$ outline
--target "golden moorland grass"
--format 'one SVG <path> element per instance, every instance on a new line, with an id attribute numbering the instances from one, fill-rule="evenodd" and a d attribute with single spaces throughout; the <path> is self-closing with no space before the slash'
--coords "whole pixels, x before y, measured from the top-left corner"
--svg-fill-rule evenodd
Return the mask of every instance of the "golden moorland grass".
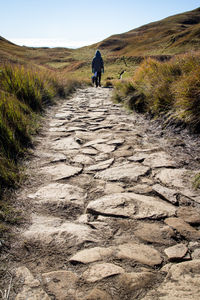
<path id="1" fill-rule="evenodd" d="M 8 222 L 13 222 L 13 216 L 12 209 L 8 201 L 2 200 L 8 198 L 3 191 L 17 186 L 23 178 L 20 165 L 21 160 L 27 152 L 27 149 L 32 146 L 32 138 L 33 134 L 37 133 L 40 125 L 40 116 L 46 106 L 54 103 L 56 98 L 65 97 L 72 93 L 76 87 L 80 85 L 79 82 L 58 77 L 56 73 L 51 72 L 47 70 L 45 71 L 35 67 L 9 64 L 0 66 L 0 233 L 5 230 L 4 224 Z"/>
<path id="2" fill-rule="evenodd" d="M 163 62 L 150 58 L 144 60 L 137 69 L 131 81 L 127 81 L 116 84 L 114 99 L 123 102 L 131 108 L 138 111 L 147 112 L 156 117 L 164 114 L 168 114 L 168 117 L 180 121 L 189 126 L 192 131 L 199 132 L 200 130 L 200 52 L 196 52 L 175 56 L 171 60 Z"/>

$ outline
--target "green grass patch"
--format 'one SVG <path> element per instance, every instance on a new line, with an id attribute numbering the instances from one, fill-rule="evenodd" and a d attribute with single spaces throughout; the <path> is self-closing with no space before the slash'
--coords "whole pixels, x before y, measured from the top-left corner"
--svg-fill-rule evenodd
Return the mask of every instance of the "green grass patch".
<path id="1" fill-rule="evenodd" d="M 196 175 L 194 179 L 193 185 L 195 189 L 199 189 L 200 187 L 200 173 Z"/>

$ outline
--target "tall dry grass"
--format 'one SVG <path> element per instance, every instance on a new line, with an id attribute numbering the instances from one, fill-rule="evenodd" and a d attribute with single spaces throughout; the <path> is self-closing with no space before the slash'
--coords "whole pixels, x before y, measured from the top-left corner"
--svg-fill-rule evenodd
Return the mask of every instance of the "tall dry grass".
<path id="1" fill-rule="evenodd" d="M 187 125 L 193 131 L 200 132 L 200 53 L 198 52 L 176 56 L 169 61 L 161 62 L 151 58 L 145 59 L 137 69 L 132 79 L 128 84 L 132 86 L 133 94 L 129 95 L 130 87 L 128 93 L 124 92 L 126 89 L 127 83 L 120 83 L 121 87 L 116 86 L 115 91 L 115 98 L 129 105 L 130 108 L 149 113 L 154 116 L 159 116 L 163 114 L 166 114 L 175 120 L 180 121 Z"/>
<path id="2" fill-rule="evenodd" d="M 32 140 L 32 135 L 38 130 L 39 115 L 45 108 L 48 105 L 54 103 L 56 97 L 65 97 L 71 93 L 72 93 L 79 83 L 62 78 L 58 78 L 55 72 L 28 67 L 12 65 L 1 66 L 0 71 L 0 197 L 3 189 L 14 185 L 19 179 L 19 170 L 18 159 L 22 157 L 28 147 L 31 146 Z"/>

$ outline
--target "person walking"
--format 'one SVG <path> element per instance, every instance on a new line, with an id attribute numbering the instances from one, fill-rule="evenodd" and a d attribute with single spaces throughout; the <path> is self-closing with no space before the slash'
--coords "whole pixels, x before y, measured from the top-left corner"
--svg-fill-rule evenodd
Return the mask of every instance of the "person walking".
<path id="1" fill-rule="evenodd" d="M 95 56 L 92 61 L 92 71 L 94 74 L 94 81 L 96 85 L 96 87 L 101 86 L 101 74 L 104 73 L 104 63 L 99 50 L 97 50 Z"/>

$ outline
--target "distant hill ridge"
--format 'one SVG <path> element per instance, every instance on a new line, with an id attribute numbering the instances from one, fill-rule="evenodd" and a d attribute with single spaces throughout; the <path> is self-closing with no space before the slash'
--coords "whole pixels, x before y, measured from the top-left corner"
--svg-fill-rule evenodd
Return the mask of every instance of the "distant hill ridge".
<path id="1" fill-rule="evenodd" d="M 147 24 L 122 34 L 116 34 L 106 39 L 95 44 L 77 49 L 57 48 L 37 48 L 20 46 L 16 45 L 0 36 L 0 63 L 11 62 L 20 64 L 29 63 L 44 65 L 53 68 L 61 66 L 66 67 L 69 71 L 79 68 L 88 63 L 89 57 L 93 55 L 95 49 L 105 50 L 103 53 L 104 57 L 137 56 L 159 56 L 172 55 L 187 52 L 192 50 L 195 51 L 200 50 L 200 7 L 197 9 L 165 18 L 165 19 Z"/>
<path id="2" fill-rule="evenodd" d="M 113 55 L 125 55 L 129 56 L 140 55 L 148 55 L 173 54 L 185 52 L 191 50 L 200 50 L 200 8 L 197 9 L 187 12 L 168 17 L 162 20 L 150 23 L 122 34 L 114 35 L 102 41 L 91 46 L 93 49 L 94 47 L 111 51 Z"/>

